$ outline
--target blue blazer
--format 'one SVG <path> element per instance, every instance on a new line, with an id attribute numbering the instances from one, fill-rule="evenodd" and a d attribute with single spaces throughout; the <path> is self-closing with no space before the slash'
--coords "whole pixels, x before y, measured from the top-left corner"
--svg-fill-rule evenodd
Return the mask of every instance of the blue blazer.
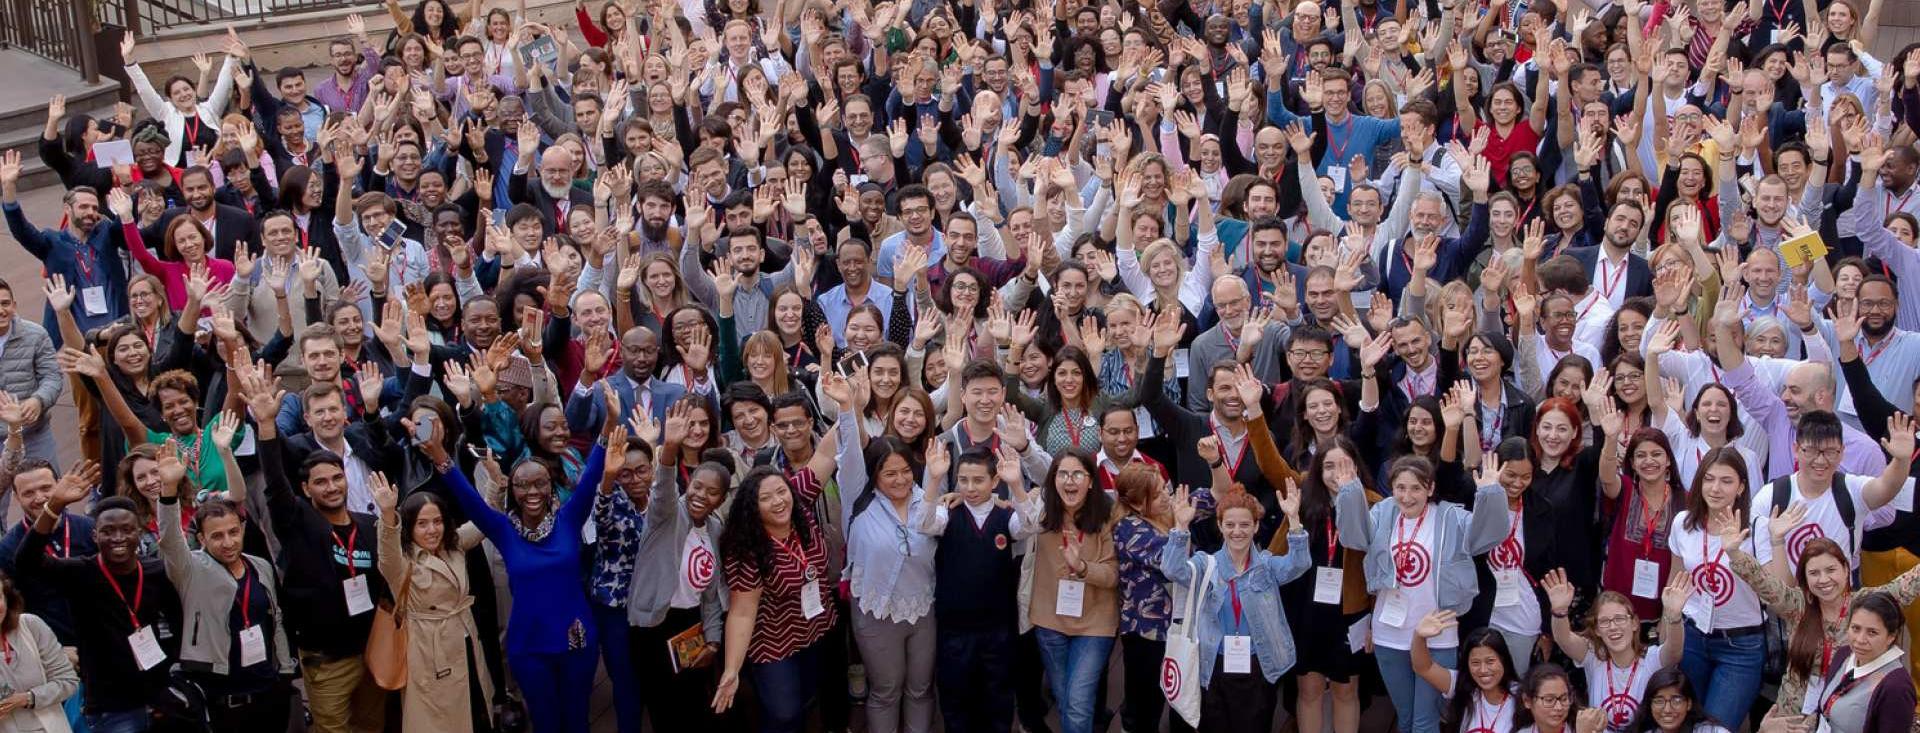
<path id="1" fill-rule="evenodd" d="M 576 434 L 596 434 L 601 430 L 606 414 L 604 399 L 597 385 L 589 391 L 577 389 L 567 398 L 564 408 L 569 430 Z M 663 423 L 669 407 L 685 394 L 684 388 L 658 379 L 650 379 L 645 387 L 649 394 L 650 410 L 653 420 Z M 620 397 L 621 419 L 630 414 L 640 402 L 638 398 L 638 385 L 623 371 L 604 378 L 602 382 L 612 387 Z"/>

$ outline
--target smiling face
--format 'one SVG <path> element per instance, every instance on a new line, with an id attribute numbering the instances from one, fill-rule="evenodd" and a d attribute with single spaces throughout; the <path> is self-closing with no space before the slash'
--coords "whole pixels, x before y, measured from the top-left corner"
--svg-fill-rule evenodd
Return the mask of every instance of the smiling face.
<path id="1" fill-rule="evenodd" d="M 190 435 L 197 431 L 198 406 L 192 394 L 172 389 L 160 389 L 157 394 L 162 418 L 173 433 L 180 436 Z"/>
<path id="2" fill-rule="evenodd" d="M 1829 554 L 1818 554 L 1805 562 L 1802 569 L 1806 577 L 1806 586 L 1813 596 L 1824 604 L 1838 603 L 1849 590 L 1851 581 L 1847 564 Z"/>
<path id="3" fill-rule="evenodd" d="M 117 337 L 111 346 L 112 363 L 121 373 L 131 376 L 145 376 L 150 363 L 151 354 L 146 342 L 137 332 L 130 330 Z"/>
<path id="4" fill-rule="evenodd" d="M 1643 482 L 1648 483 L 1667 480 L 1672 462 L 1671 455 L 1663 448 L 1653 441 L 1641 441 L 1635 445 L 1629 460 L 1636 476 Z"/>
<path id="5" fill-rule="evenodd" d="M 1614 601 L 1603 601 L 1595 609 L 1595 626 L 1599 640 L 1612 658 L 1631 650 L 1633 643 L 1633 635 L 1638 632 L 1638 623 L 1631 607 Z"/>
<path id="6" fill-rule="evenodd" d="M 775 475 L 770 475 L 762 479 L 759 485 L 752 488 L 756 493 L 756 504 L 763 527 L 771 529 L 791 526 L 794 499 L 791 489 L 782 477 Z"/>
<path id="7" fill-rule="evenodd" d="M 1505 678 L 1506 671 L 1497 652 L 1484 646 L 1475 646 L 1469 652 L 1467 658 L 1467 670 L 1477 689 L 1484 693 L 1498 689 Z"/>
<path id="8" fill-rule="evenodd" d="M 1418 516 L 1425 512 L 1433 490 L 1432 484 L 1423 480 L 1414 473 L 1407 471 L 1400 471 L 1391 478 L 1391 491 L 1393 499 L 1402 512 L 1403 516 L 1410 517 Z"/>
<path id="9" fill-rule="evenodd" d="M 525 461 L 514 468 L 510 480 L 511 498 L 513 506 L 523 523 L 530 525 L 539 523 L 551 509 L 553 489 L 552 480 L 545 466 L 537 461 Z"/>
<path id="10" fill-rule="evenodd" d="M 1541 458 L 1547 462 L 1556 462 L 1567 453 L 1575 437 L 1575 428 L 1564 413 L 1556 410 L 1541 413 L 1536 419 L 1535 436 L 1542 454 Z"/>
<path id="11" fill-rule="evenodd" d="M 1053 487 L 1062 505 L 1066 509 L 1068 514 L 1075 514 L 1085 502 L 1091 486 L 1090 475 L 1090 467 L 1076 455 L 1070 455 L 1059 460 L 1055 471 Z"/>
<path id="12" fill-rule="evenodd" d="M 95 520 L 94 539 L 101 557 L 111 566 L 124 567 L 136 561 L 138 548 L 143 530 L 136 515 L 130 511 L 122 509 L 111 509 L 100 513 Z"/>
<path id="13" fill-rule="evenodd" d="M 1325 389 L 1313 389 L 1308 392 L 1304 400 L 1304 414 L 1308 424 L 1318 436 L 1330 436 L 1337 432 L 1340 426 L 1341 410 L 1337 396 Z"/>

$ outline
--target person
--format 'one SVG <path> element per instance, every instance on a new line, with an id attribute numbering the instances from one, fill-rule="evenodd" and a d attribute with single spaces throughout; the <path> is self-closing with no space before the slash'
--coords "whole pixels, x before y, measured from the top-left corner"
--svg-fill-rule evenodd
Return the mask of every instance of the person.
<path id="1" fill-rule="evenodd" d="M 1689 677 L 1678 667 L 1669 666 L 1656 671 L 1647 681 L 1647 698 L 1626 728 L 1627 733 L 1730 733 L 1729 729 L 1718 722 L 1705 708 L 1703 702 L 1696 694 Z"/>
<path id="2" fill-rule="evenodd" d="M 1434 608 L 1463 612 L 1477 590 L 1471 557 L 1490 551 L 1507 536 L 1509 519 L 1497 461 L 1485 461 L 1475 479 L 1478 485 L 1472 509 L 1448 502 L 1430 503 L 1434 486 L 1432 465 L 1423 458 L 1414 455 L 1397 460 L 1389 472 L 1392 499 L 1366 507 L 1360 482 L 1351 479 L 1341 486 L 1335 501 L 1335 518 L 1343 547 L 1367 553 L 1365 572 L 1368 589 L 1377 595 L 1370 631 L 1376 658 L 1396 710 L 1401 733 L 1438 731 L 1441 712 L 1439 694 L 1432 686 L 1416 684 L 1410 654 L 1411 639 L 1421 617 Z M 1426 642 L 1437 662 L 1449 668 L 1457 664 L 1458 637 L 1443 633 Z"/>
<path id="3" fill-rule="evenodd" d="M 1124 701 L 1122 710 L 1123 722 L 1130 729 L 1157 728 L 1167 699 L 1160 689 L 1160 661 L 1166 654 L 1166 635 L 1173 615 L 1171 587 L 1159 561 L 1177 517 L 1173 496 L 1157 468 L 1144 462 L 1130 462 L 1111 479 L 1120 514 L 1114 528 L 1121 600 L 1119 634 L 1123 658 Z M 1190 493 L 1202 518 L 1213 515 L 1212 492 L 1201 488 Z M 1168 723 L 1174 731 L 1188 731 L 1192 726 L 1176 713 Z M 1121 414 L 1120 420 L 1131 420 L 1129 409 L 1109 406 L 1108 415 Z"/>
<path id="4" fill-rule="evenodd" d="M 1065 733 L 1086 733 L 1094 728 L 1096 688 L 1104 677 L 1106 662 L 1118 631 L 1118 573 L 1113 531 L 1113 499 L 1092 485 L 1093 460 L 1080 453 L 1064 452 L 1054 457 L 1046 476 L 1041 532 L 1032 544 L 1032 594 L 1028 614 Z"/>
<path id="5" fill-rule="evenodd" d="M 1195 584 L 1190 525 L 1198 514 L 1199 504 L 1183 490 L 1174 498 L 1175 528 L 1170 531 L 1158 564 L 1171 583 L 1190 585 L 1191 592 L 1204 594 L 1197 611 L 1201 689 L 1201 721 L 1206 730 L 1251 732 L 1269 730 L 1278 700 L 1278 681 L 1295 662 L 1294 636 L 1280 603 L 1279 587 L 1304 574 L 1312 562 L 1306 548 L 1308 535 L 1300 518 L 1301 492 L 1291 485 L 1278 501 L 1292 528 L 1287 534 L 1288 554 L 1275 556 L 1252 544 L 1263 507 L 1241 488 L 1228 487 L 1217 501 L 1215 512 L 1225 543 L 1223 549 L 1210 555 L 1208 564 L 1218 568 L 1207 576 L 1215 580 L 1204 587 Z"/>
<path id="6" fill-rule="evenodd" d="M 0 726 L 16 731 L 38 730 L 47 733 L 64 733 L 72 729 L 62 704 L 76 693 L 81 682 L 72 661 L 49 625 L 37 615 L 26 612 L 27 606 L 18 586 L 10 576 L 0 575 L 0 648 L 7 650 L 0 657 L 0 680 L 10 692 L 0 703 Z"/>
<path id="7" fill-rule="evenodd" d="M 1646 683 L 1656 669 L 1677 664 L 1683 656 L 1685 640 L 1681 613 L 1694 591 L 1691 576 L 1675 573 L 1660 593 L 1663 614 L 1659 620 L 1659 643 L 1647 648 L 1642 641 L 1641 624 L 1628 597 L 1615 591 L 1602 591 L 1592 604 L 1582 633 L 1574 633 L 1569 616 L 1574 591 L 1562 570 L 1556 569 L 1541 580 L 1552 607 L 1552 630 L 1555 643 L 1586 673 L 1588 706 L 1604 712 L 1606 725 L 1612 730 L 1625 727 L 1645 699 Z"/>
<path id="8" fill-rule="evenodd" d="M 372 479 L 374 499 L 380 514 L 377 554 L 381 575 L 394 591 L 396 615 L 405 626 L 407 680 L 402 692 L 402 726 L 407 730 L 460 732 L 483 729 L 491 725 L 493 685 L 481 653 L 466 560 L 462 555 L 478 545 L 482 535 L 472 522 L 461 524 L 448 533 L 453 508 L 438 493 L 418 491 L 401 500 L 395 486 L 378 474 Z"/>
<path id="9" fill-rule="evenodd" d="M 1582 733 L 1600 733 L 1604 730 L 1605 713 L 1597 708 L 1583 708 L 1568 673 L 1556 664 L 1544 663 L 1533 668 L 1524 682 L 1522 697 L 1524 704 L 1516 713 L 1514 721 L 1516 733 L 1564 733 L 1570 729 Z"/>
<path id="10" fill-rule="evenodd" d="M 47 330 L 42 325 L 18 318 L 12 285 L 0 279 L 0 388 L 21 403 L 23 421 L 21 432 L 28 455 L 49 460 L 58 459 L 49 408 L 57 402 L 65 386 L 54 343 Z M 9 435 L 15 431 L 9 424 Z"/>
<path id="11" fill-rule="evenodd" d="M 1910 730 L 1915 720 L 1915 696 L 1913 683 L 1904 660 L 1906 653 L 1897 642 L 1905 625 L 1900 605 L 1887 594 L 1869 593 L 1855 599 L 1849 612 L 1847 645 L 1840 649 L 1823 673 L 1825 684 L 1819 692 L 1816 717 L 1821 728 L 1839 733 L 1873 733 Z"/>
<path id="12" fill-rule="evenodd" d="M 1687 494 L 1685 510 L 1674 515 L 1668 537 L 1673 557 L 1672 573 L 1690 575 L 1695 591 L 1683 611 L 1687 641 L 1681 668 L 1687 671 L 1687 699 L 1713 720 L 1739 728 L 1760 691 L 1766 653 L 1761 602 L 1752 585 L 1735 575 L 1722 539 L 1755 526 L 1747 480 L 1749 472 L 1745 457 L 1736 446 L 1721 446 L 1700 457 L 1701 469 Z M 1741 549 L 1756 554 L 1755 538 L 1750 537 Z M 1698 681 L 1702 699 L 1693 702 L 1694 679 Z"/>
<path id="13" fill-rule="evenodd" d="M 1437 636 L 1458 623 L 1451 611 L 1437 610 L 1425 616 L 1416 628 L 1410 651 L 1415 671 L 1421 680 L 1448 695 L 1445 720 L 1466 731 L 1512 731 L 1518 701 L 1519 683 L 1506 641 L 1497 630 L 1485 628 L 1470 632 L 1461 644 L 1466 651 L 1466 674 L 1443 667 L 1434 662 L 1425 640 Z"/>
<path id="14" fill-rule="evenodd" d="M 183 604 L 181 612 L 189 630 L 180 650 L 180 661 L 203 692 L 210 726 L 225 729 L 265 729 L 284 724 L 290 713 L 293 690 L 284 680 L 296 671 L 297 660 L 289 646 L 274 568 L 267 559 L 243 554 L 246 522 L 237 504 L 221 497 L 198 503 L 194 519 L 199 551 L 189 551 L 181 522 L 181 493 L 188 472 L 177 456 L 164 452 L 158 460 L 162 483 L 159 505 L 160 553 L 168 577 L 180 593 Z"/>
<path id="15" fill-rule="evenodd" d="M 1340 546 L 1334 507 L 1337 487 L 1356 479 L 1362 484 L 1369 507 L 1383 500 L 1373 488 L 1373 475 L 1360 469 L 1360 450 L 1346 435 L 1339 435 L 1315 449 L 1307 475 L 1298 484 L 1301 495 L 1300 519 L 1309 534 L 1310 571 L 1282 589 L 1287 616 L 1297 628 L 1351 628 L 1365 617 L 1370 607 L 1364 572 L 1347 572 L 1362 566 L 1364 554 Z M 1337 732 L 1354 733 L 1359 730 L 1362 707 L 1359 678 L 1371 660 L 1353 650 L 1344 634 L 1297 634 L 1299 695 L 1295 708 L 1305 728 L 1314 729 L 1323 707 L 1322 698 L 1331 695 L 1332 724 Z M 1249 421 L 1249 433 L 1255 457 L 1270 481 L 1286 487 L 1291 471 L 1280 458 L 1264 420 Z M 1277 530 L 1268 551 L 1279 553 L 1285 549 L 1283 532 Z"/>

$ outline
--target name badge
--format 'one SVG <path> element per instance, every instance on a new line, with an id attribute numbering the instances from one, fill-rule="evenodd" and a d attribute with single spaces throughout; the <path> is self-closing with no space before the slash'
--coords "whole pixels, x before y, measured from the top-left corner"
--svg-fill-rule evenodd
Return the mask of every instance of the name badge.
<path id="1" fill-rule="evenodd" d="M 1655 599 L 1659 597 L 1661 585 L 1657 563 L 1641 559 L 1635 559 L 1632 592 L 1632 596 L 1649 599 Z"/>
<path id="2" fill-rule="evenodd" d="M 240 630 L 239 637 L 241 648 L 241 654 L 240 667 L 248 667 L 260 664 L 266 661 L 267 657 L 263 631 L 260 625 L 256 624 Z"/>
<path id="3" fill-rule="evenodd" d="M 1408 613 L 1407 602 L 1402 592 L 1397 589 L 1387 594 L 1379 610 L 1381 623 L 1391 627 L 1401 627 L 1405 625 Z"/>
<path id="4" fill-rule="evenodd" d="M 1072 618 L 1078 618 L 1082 616 L 1085 590 L 1085 582 L 1078 580 L 1062 578 L 1058 581 L 1055 613 L 1060 616 Z"/>
<path id="5" fill-rule="evenodd" d="M 81 289 L 83 307 L 89 316 L 102 316 L 108 314 L 108 306 L 103 286 L 92 286 Z"/>
<path id="6" fill-rule="evenodd" d="M 1251 636 L 1237 635 L 1235 636 L 1226 636 L 1223 643 L 1224 653 L 1224 663 L 1223 671 L 1232 674 L 1247 674 L 1251 672 Z"/>
<path id="7" fill-rule="evenodd" d="M 1328 166 L 1327 175 L 1333 183 L 1336 192 L 1347 190 L 1348 174 L 1348 168 L 1341 165 Z"/>
<path id="8" fill-rule="evenodd" d="M 1343 585 L 1343 570 L 1338 568 L 1323 568 L 1316 568 L 1313 602 L 1322 604 L 1333 605 L 1340 605 Z"/>
<path id="9" fill-rule="evenodd" d="M 166 655 L 158 643 L 153 627 L 149 625 L 140 627 L 127 637 L 137 664 L 142 671 L 150 670 L 167 660 Z"/>
<path id="10" fill-rule="evenodd" d="M 801 605 L 804 618 L 811 620 L 824 613 L 824 607 L 820 584 L 818 579 L 807 581 L 801 590 Z"/>
<path id="11" fill-rule="evenodd" d="M 1520 589 L 1520 580 L 1515 571 L 1501 571 L 1496 574 L 1498 584 L 1495 602 L 1496 607 L 1512 607 L 1519 606 L 1521 598 Z"/>
<path id="12" fill-rule="evenodd" d="M 1186 348 L 1178 348 L 1173 352 L 1172 359 L 1174 360 L 1175 378 L 1188 378 L 1191 372 L 1190 363 L 1190 350 Z"/>
<path id="13" fill-rule="evenodd" d="M 342 581 L 346 604 L 346 608 L 350 616 L 356 616 L 373 611 L 374 605 L 370 593 L 366 575 L 356 575 Z"/>

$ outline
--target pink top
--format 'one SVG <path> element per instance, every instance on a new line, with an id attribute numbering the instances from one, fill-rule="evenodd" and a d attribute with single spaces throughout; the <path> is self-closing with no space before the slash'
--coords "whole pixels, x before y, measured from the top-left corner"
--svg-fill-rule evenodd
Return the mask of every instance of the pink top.
<path id="1" fill-rule="evenodd" d="M 159 278 L 164 283 L 170 308 L 177 311 L 185 306 L 187 299 L 187 284 L 190 269 L 187 263 L 175 261 L 163 261 L 153 255 L 145 246 L 137 226 L 132 223 L 123 224 L 125 239 L 130 251 L 143 270 Z M 231 282 L 235 272 L 234 265 L 229 261 L 208 256 L 205 261 L 215 287 Z"/>

